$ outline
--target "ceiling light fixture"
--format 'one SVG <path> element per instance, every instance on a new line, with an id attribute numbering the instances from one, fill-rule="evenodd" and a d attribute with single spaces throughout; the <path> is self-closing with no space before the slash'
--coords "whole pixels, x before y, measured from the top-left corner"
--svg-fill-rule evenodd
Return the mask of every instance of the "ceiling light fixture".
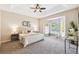
<path id="1" fill-rule="evenodd" d="M 43 12 L 41 11 L 47 9 L 44 7 L 40 7 L 40 5 L 39 4 L 35 4 L 35 5 L 36 6 L 32 7 L 29 8 L 34 9 L 34 12 L 38 12 L 36 11 Z"/>

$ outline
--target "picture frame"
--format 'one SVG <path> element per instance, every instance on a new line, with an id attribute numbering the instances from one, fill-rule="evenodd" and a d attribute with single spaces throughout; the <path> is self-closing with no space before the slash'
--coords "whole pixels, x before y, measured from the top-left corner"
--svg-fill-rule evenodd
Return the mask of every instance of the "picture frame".
<path id="1" fill-rule="evenodd" d="M 22 24 L 22 26 L 26 26 L 29 27 L 30 26 L 30 22 L 28 21 L 23 21 Z"/>

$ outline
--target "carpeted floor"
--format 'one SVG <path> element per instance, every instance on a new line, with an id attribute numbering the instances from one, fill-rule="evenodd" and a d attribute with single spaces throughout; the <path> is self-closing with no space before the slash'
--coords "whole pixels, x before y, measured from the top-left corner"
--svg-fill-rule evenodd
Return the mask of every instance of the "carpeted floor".
<path id="1" fill-rule="evenodd" d="M 44 40 L 37 43 L 35 43 L 31 45 L 29 45 L 29 46 L 24 48 L 22 44 L 21 45 L 19 41 L 9 42 L 4 44 L 3 43 L 1 48 L 0 46 L 0 53 L 3 54 L 64 54 L 65 53 L 64 48 L 64 40 L 62 39 L 58 39 L 54 37 L 50 36 L 51 37 L 45 37 L 45 39 Z M 74 50 L 76 49 L 68 49 L 68 46 L 67 48 L 68 50 L 67 51 L 68 54 L 72 54 L 73 53 L 74 55 L 75 51 Z"/>

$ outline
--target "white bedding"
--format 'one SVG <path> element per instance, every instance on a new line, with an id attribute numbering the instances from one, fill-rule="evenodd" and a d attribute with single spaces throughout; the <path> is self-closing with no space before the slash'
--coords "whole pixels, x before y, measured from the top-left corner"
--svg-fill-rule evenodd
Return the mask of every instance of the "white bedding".
<path id="1" fill-rule="evenodd" d="M 33 43 L 44 39 L 44 35 L 39 33 L 37 33 L 31 32 L 33 33 L 25 34 L 20 34 L 20 38 L 19 36 L 20 40 L 20 41 L 24 46 L 25 47 L 28 45 Z"/>

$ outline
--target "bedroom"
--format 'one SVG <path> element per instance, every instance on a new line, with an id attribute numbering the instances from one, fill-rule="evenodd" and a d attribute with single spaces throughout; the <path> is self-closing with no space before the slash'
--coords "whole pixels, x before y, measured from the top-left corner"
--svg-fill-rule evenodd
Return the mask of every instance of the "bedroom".
<path id="1" fill-rule="evenodd" d="M 37 5 L 38 4 L 32 5 L 34 4 L 28 5 L 30 4 L 22 4 L 24 5 L 20 4 L 19 5 L 15 4 L 2 4 L 4 5 L 0 5 L 0 26 L 1 24 L 0 29 L 0 38 L 1 36 L 0 43 L 0 53 L 16 53 L 14 52 L 20 53 L 24 53 L 28 54 L 33 53 L 31 54 L 36 53 L 40 54 L 45 53 L 49 54 L 48 53 L 52 54 L 50 53 L 55 54 L 53 53 L 58 54 L 64 54 L 64 46 L 63 42 L 64 43 L 62 39 L 58 37 L 60 37 L 60 35 L 58 35 L 58 31 L 55 35 L 53 34 L 52 33 L 51 29 L 48 28 L 46 31 L 46 34 L 45 32 L 44 25 L 47 24 L 48 24 L 50 28 L 50 25 L 47 23 L 53 22 L 51 23 L 55 22 L 55 23 L 60 21 L 51 21 L 51 19 L 58 19 L 60 16 L 62 20 L 64 15 L 65 18 L 65 21 L 61 21 L 63 24 L 63 22 L 67 24 L 65 26 L 64 24 L 64 32 L 63 32 L 66 36 L 68 32 L 67 31 L 70 25 L 68 24 L 72 21 L 74 21 L 74 22 L 78 27 L 78 17 L 79 7 L 78 7 L 79 5 L 75 5 L 71 4 L 72 5 L 67 5 L 63 4 L 65 5 L 59 4 L 61 5 L 57 4 L 53 5 L 54 4 L 40 4 L 40 7 L 46 7 L 46 10 L 42 10 L 42 11 L 41 13 L 38 9 L 37 12 L 35 8 L 35 11 L 29 7 L 32 7 L 33 7 Z M 25 44 L 25 48 L 19 43 L 20 39 L 19 41 L 13 37 L 12 39 L 12 36 L 14 36 L 18 37 L 18 32 L 21 38 L 22 34 L 23 36 L 27 34 L 27 36 L 30 41 L 28 40 L 28 42 L 30 42 L 33 40 L 34 41 L 33 39 L 36 39 L 37 41 L 41 38 L 44 39 L 44 40 L 28 46 L 27 45 L 27 48 Z M 31 36 L 33 37 L 28 36 L 28 33 L 30 36 L 30 32 L 31 33 L 34 32 L 39 33 L 37 34 L 34 33 L 32 34 L 37 36 Z M 56 33 L 55 31 L 58 27 L 54 29 L 52 30 L 54 30 L 53 33 Z M 59 29 L 61 29 L 60 32 L 63 31 L 63 28 L 62 30 L 59 26 Z M 72 50 L 71 52 L 67 52 L 69 53 L 73 53 Z M 59 25 L 58 22 L 57 24 Z M 27 44 L 27 39 L 26 42 Z M 28 7 L 26 7 L 27 5 Z M 12 40 L 13 38 L 13 42 Z M 14 35 L 15 34 L 17 35 Z M 45 34 L 47 35 L 44 35 Z M 54 40 L 51 40 L 52 39 Z M 58 49 L 60 50 L 57 50 Z"/>

